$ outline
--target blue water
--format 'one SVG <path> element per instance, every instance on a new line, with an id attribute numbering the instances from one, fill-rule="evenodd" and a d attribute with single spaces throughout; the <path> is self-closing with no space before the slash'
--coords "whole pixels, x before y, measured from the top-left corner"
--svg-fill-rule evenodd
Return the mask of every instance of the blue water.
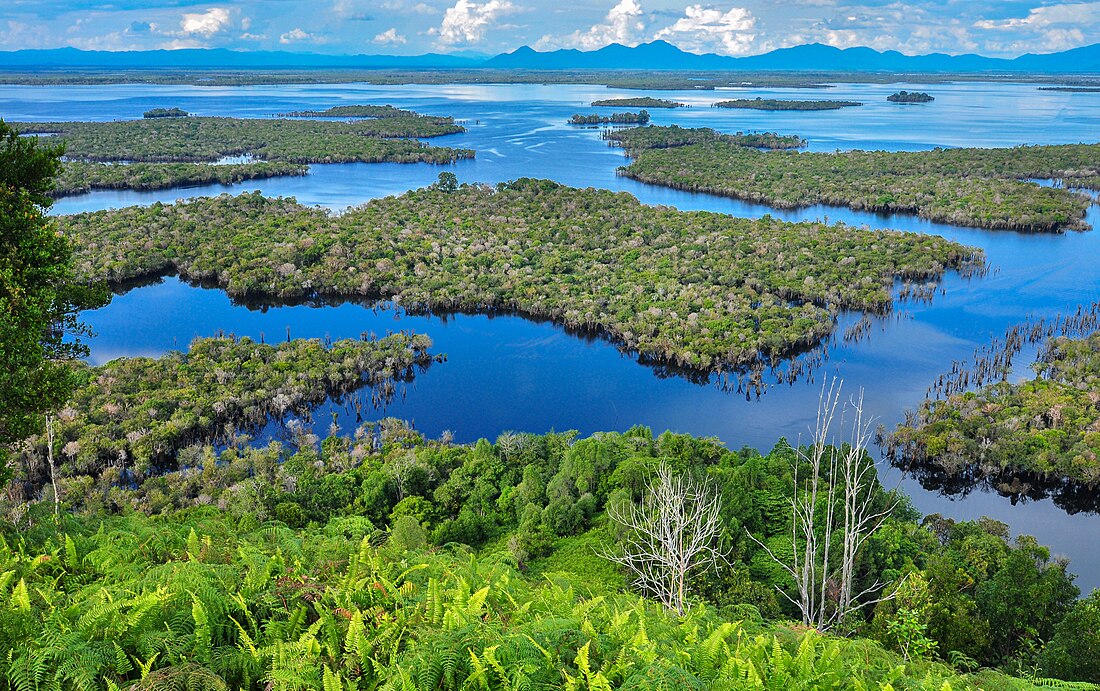
<path id="1" fill-rule="evenodd" d="M 449 166 L 386 164 L 314 165 L 309 176 L 155 192 L 101 191 L 58 201 L 56 214 L 255 189 L 338 210 L 433 182 L 441 170 L 451 170 L 464 182 L 498 182 L 524 176 L 551 178 L 566 184 L 628 191 L 646 203 L 756 217 L 769 213 L 790 220 L 818 219 L 936 234 L 983 248 L 993 268 L 986 277 L 965 279 L 950 274 L 932 303 L 900 303 L 896 314 L 876 322 L 871 337 L 855 344 L 837 343 L 815 376 L 790 386 L 772 384 L 759 401 L 644 365 L 603 340 L 577 337 L 557 326 L 510 316 L 407 316 L 384 306 L 277 307 L 260 310 L 233 304 L 223 291 L 191 287 L 171 277 L 116 297 L 110 306 L 84 315 L 97 334 L 90 344 L 94 363 L 129 355 L 154 355 L 185 346 L 194 337 L 226 332 L 274 341 L 291 337 L 354 337 L 363 332 L 411 329 L 428 333 L 448 359 L 417 377 L 383 413 L 409 419 L 430 437 L 450 429 L 461 442 L 506 432 L 578 429 L 583 433 L 642 425 L 722 438 L 730 447 L 768 448 L 781 436 L 805 438 L 823 379 L 839 375 L 851 392 L 864 388 L 867 407 L 888 428 L 921 399 L 934 378 L 1026 316 L 1051 315 L 1100 299 L 1099 234 L 1035 235 L 957 228 L 906 216 L 882 216 L 823 206 L 791 211 L 644 185 L 615 175 L 624 155 L 599 139 L 599 129 L 574 128 L 563 123 L 597 98 L 638 95 L 634 92 L 590 86 L 532 85 L 198 87 L 127 85 L 104 87 L 0 87 L 0 116 L 13 120 L 133 118 L 153 106 L 177 106 L 200 115 L 268 116 L 284 111 L 358 103 L 382 103 L 465 120 L 469 132 L 431 140 L 434 144 L 474 148 L 478 158 Z M 1100 140 L 1100 99 L 1094 95 L 1038 91 L 1034 85 L 960 83 L 948 85 L 842 85 L 812 97 L 862 100 L 867 106 L 815 113 L 722 110 L 709 107 L 714 101 L 737 97 L 806 98 L 805 91 L 776 89 L 647 93 L 688 103 L 693 107 L 651 111 L 655 123 L 801 134 L 814 150 L 861 148 L 917 150 L 938 146 L 996 146 Z M 988 515 L 1036 536 L 1057 554 L 1069 556 L 1085 590 L 1100 585 L 1100 517 L 1090 513 L 1069 514 L 1049 500 L 1014 505 L 995 493 L 976 491 L 964 497 L 945 497 L 889 470 L 887 483 L 900 482 L 919 509 L 962 519 Z M 900 88 L 927 90 L 937 98 L 933 104 L 910 107 L 885 103 L 884 97 Z M 346 431 L 354 426 L 354 416 L 333 405 Z M 1027 352 L 1018 359 L 1016 376 L 1027 376 Z M 314 416 L 325 427 L 329 419 L 327 407 Z M 838 334 L 860 315 L 844 315 Z M 1089 222 L 1100 225 L 1100 210 L 1093 206 Z"/>

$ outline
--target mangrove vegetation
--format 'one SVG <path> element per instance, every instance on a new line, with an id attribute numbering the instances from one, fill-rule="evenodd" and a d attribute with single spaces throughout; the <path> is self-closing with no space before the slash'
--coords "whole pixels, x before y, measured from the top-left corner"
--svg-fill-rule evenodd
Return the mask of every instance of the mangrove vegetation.
<path id="1" fill-rule="evenodd" d="M 886 100 L 893 103 L 911 104 L 918 103 L 926 103 L 934 101 L 934 97 L 924 92 L 909 92 L 902 90 L 888 96 Z"/>
<path id="2" fill-rule="evenodd" d="M 634 98 L 627 98 L 605 99 L 594 101 L 589 105 L 596 107 L 614 107 L 637 108 L 647 109 L 652 108 L 673 108 L 684 107 L 684 104 L 672 100 L 650 97 L 636 97 Z"/>
<path id="3" fill-rule="evenodd" d="M 195 339 L 187 352 L 173 352 L 158 359 L 138 357 L 117 359 L 98 367 L 76 368 L 77 386 L 47 433 L 28 437 L 17 453 L 23 462 L 15 479 L 15 490 L 21 494 L 45 483 L 53 471 L 65 476 L 113 477 L 116 483 L 128 478 L 138 482 L 152 471 L 175 467 L 180 449 L 198 443 L 231 439 L 240 432 L 255 431 L 270 419 L 307 410 L 331 396 L 339 397 L 369 385 L 376 403 L 383 403 L 395 394 L 396 386 L 433 362 L 427 336 L 401 333 L 380 339 L 345 340 L 332 343 L 299 339 L 271 345 L 229 337 Z M 48 458 L 52 439 L 55 468 L 41 462 Z"/>
<path id="4" fill-rule="evenodd" d="M 796 149 L 806 146 L 806 141 L 796 135 L 781 135 L 769 132 L 738 132 L 734 134 L 724 134 L 710 128 L 684 128 L 677 125 L 665 126 L 650 125 L 646 127 L 621 129 L 604 132 L 603 137 L 610 145 L 623 147 L 631 155 L 643 150 L 681 147 L 693 144 L 720 143 L 736 147 L 744 147 L 764 149 Z"/>
<path id="5" fill-rule="evenodd" d="M 1100 481 L 1100 350 L 1100 331 L 1083 338 L 1051 338 L 1034 366 L 1036 377 L 1016 383 L 1005 380 L 988 383 L 975 390 L 924 401 L 888 439 L 885 447 L 897 463 L 916 466 L 932 466 L 951 477 L 987 478 L 1007 485 L 1026 483 L 1030 476 L 1042 481 L 1067 482 L 1094 488 Z M 1017 487 L 1021 494 L 1029 488 Z"/>
<path id="6" fill-rule="evenodd" d="M 337 216 L 284 199 L 266 199 L 257 193 L 81 214 L 60 219 L 61 230 L 80 249 L 75 266 L 85 279 L 117 282 L 172 273 L 191 279 L 216 282 L 233 296 L 271 300 L 333 296 L 351 299 L 395 299 L 405 308 L 422 311 L 507 310 L 602 334 L 643 357 L 704 372 L 753 363 L 760 355 L 777 358 L 814 345 L 833 332 L 835 316 L 842 308 L 884 312 L 892 308 L 895 279 L 935 280 L 948 269 L 971 270 L 982 262 L 979 251 L 934 236 L 765 219 L 738 219 L 720 214 L 644 206 L 627 193 L 569 188 L 550 181 L 523 179 L 495 186 L 461 185 L 445 174 L 435 186 L 376 200 Z"/>
<path id="7" fill-rule="evenodd" d="M 190 116 L 188 112 L 177 107 L 171 108 L 156 108 L 143 112 L 143 118 L 150 119 L 172 117 L 185 117 Z"/>
<path id="8" fill-rule="evenodd" d="M 938 222 L 992 229 L 1049 232 L 1088 229 L 1084 216 L 1091 202 L 1089 196 L 1026 181 L 1032 178 L 1073 178 L 1086 180 L 1100 172 L 1100 144 L 942 149 L 914 152 L 863 151 L 823 152 L 759 151 L 710 130 L 650 127 L 607 134 L 621 143 L 634 158 L 620 173 L 639 181 L 693 191 L 711 193 L 790 209 L 825 203 L 881 213 L 912 213 Z"/>
<path id="9" fill-rule="evenodd" d="M 727 100 L 714 103 L 714 107 L 722 108 L 764 110 L 771 111 L 801 111 L 834 110 L 849 107 L 863 106 L 861 102 L 837 100 L 799 100 L 765 99 L 758 97 L 754 99 L 741 99 Z"/>
<path id="10" fill-rule="evenodd" d="M 11 123 L 13 127 L 23 134 L 52 134 L 65 145 L 65 154 L 69 159 L 103 162 L 214 162 L 224 158 L 246 155 L 271 162 L 294 163 L 390 162 L 425 162 L 443 164 L 474 156 L 471 150 L 429 146 L 415 140 L 465 131 L 448 118 L 417 116 L 366 119 L 349 122 L 295 119 L 247 119 L 216 117 L 165 118 L 104 122 Z"/>
<path id="11" fill-rule="evenodd" d="M 217 165 L 202 163 L 142 163 L 120 164 L 69 161 L 64 163 L 50 193 L 52 197 L 60 197 L 81 194 L 97 189 L 120 189 L 153 190 L 213 184 L 228 185 L 244 181 L 286 176 L 299 176 L 308 174 L 309 167 L 301 164 L 277 162 L 259 162 Z"/>
<path id="12" fill-rule="evenodd" d="M 576 125 L 623 124 L 646 125 L 651 118 L 647 110 L 642 110 L 638 112 L 631 112 L 615 113 L 609 116 L 604 116 L 597 114 L 584 115 L 580 114 L 574 114 L 569 121 L 569 124 Z"/>

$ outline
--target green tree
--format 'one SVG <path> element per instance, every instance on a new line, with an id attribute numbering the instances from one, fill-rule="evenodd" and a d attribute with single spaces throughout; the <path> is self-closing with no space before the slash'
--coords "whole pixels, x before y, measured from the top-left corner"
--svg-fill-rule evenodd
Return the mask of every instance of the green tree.
<path id="1" fill-rule="evenodd" d="M 1086 599 L 1076 602 L 1072 610 L 1056 625 L 1054 636 L 1041 655 L 1044 673 L 1064 679 L 1100 683 L 1100 589 Z"/>
<path id="2" fill-rule="evenodd" d="M 86 347 L 68 337 L 86 332 L 76 317 L 79 308 L 103 305 L 108 299 L 105 291 L 74 282 L 71 247 L 67 239 L 58 233 L 44 213 L 51 203 L 48 193 L 60 167 L 61 146 L 43 146 L 37 138 L 22 137 L 0 120 L 0 457 L 6 455 L 5 447 L 43 429 L 45 412 L 61 407 L 73 387 L 72 371 L 66 361 L 86 355 Z"/>

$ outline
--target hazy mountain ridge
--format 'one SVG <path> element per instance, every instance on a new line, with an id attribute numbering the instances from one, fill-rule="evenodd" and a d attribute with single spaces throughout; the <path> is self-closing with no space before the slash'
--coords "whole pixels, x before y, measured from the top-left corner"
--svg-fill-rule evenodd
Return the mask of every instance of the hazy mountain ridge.
<path id="1" fill-rule="evenodd" d="M 893 50 L 881 52 L 867 47 L 839 48 L 816 43 L 774 50 L 760 55 L 741 57 L 690 53 L 662 40 L 629 47 L 615 43 L 591 52 L 572 49 L 539 52 L 527 46 L 488 58 L 475 55 L 426 54 L 414 56 L 374 55 L 332 55 L 278 51 L 243 52 L 224 49 L 200 49 L 133 51 L 86 51 L 73 48 L 0 52 L 0 70 L 39 69 L 142 69 L 146 68 L 211 69 L 242 69 L 349 68 L 368 69 L 419 68 L 484 68 L 544 70 L 589 69 L 728 71 L 796 70 L 876 72 L 987 72 L 1100 73 L 1100 43 L 1051 54 L 1026 54 L 1013 59 L 994 58 L 972 54 L 950 55 L 939 53 L 911 56 Z"/>

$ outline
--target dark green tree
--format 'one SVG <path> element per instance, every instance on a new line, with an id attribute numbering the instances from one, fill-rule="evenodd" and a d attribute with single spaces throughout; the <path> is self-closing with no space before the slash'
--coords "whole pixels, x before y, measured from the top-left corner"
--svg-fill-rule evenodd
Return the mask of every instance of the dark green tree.
<path id="1" fill-rule="evenodd" d="M 6 447 L 42 429 L 45 412 L 56 409 L 65 402 L 74 383 L 68 361 L 86 355 L 86 347 L 71 337 L 86 332 L 77 319 L 78 309 L 103 305 L 109 298 L 103 289 L 76 283 L 73 276 L 72 252 L 68 240 L 59 234 L 45 214 L 52 201 L 48 195 L 60 166 L 61 146 L 44 146 L 37 137 L 21 137 L 0 119 L 0 458 L 6 457 Z"/>

